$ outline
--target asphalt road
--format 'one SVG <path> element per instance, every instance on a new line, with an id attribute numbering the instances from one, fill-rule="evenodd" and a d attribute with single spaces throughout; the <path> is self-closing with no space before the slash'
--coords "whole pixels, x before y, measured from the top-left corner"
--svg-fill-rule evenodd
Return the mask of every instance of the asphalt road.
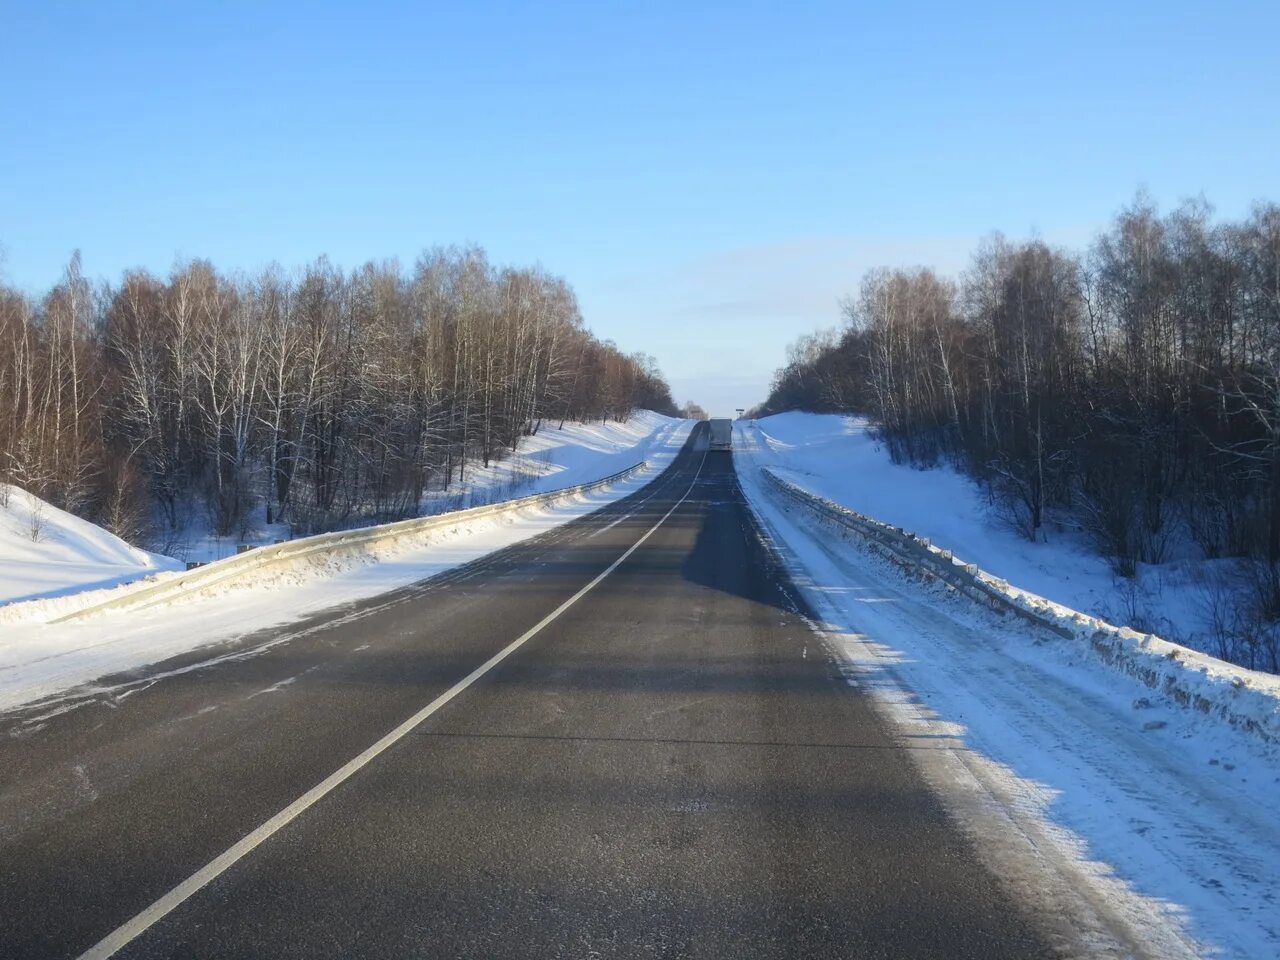
<path id="1" fill-rule="evenodd" d="M 77 957 L 116 931 L 120 957 L 870 957 L 1027 958 L 1053 955 L 1044 938 L 978 857 L 863 694 L 848 687 L 801 616 L 741 500 L 729 453 L 707 452 L 702 426 L 670 470 L 641 492 L 605 510 L 431 581 L 244 640 L 231 659 L 204 651 L 108 682 L 115 690 L 70 701 L 75 709 L 36 721 L 37 708 L 0 716 L 0 958 Z M 299 811 L 297 800 L 380 742 L 340 780 Z M 257 829 L 287 809 L 295 814 L 266 832 Z"/>

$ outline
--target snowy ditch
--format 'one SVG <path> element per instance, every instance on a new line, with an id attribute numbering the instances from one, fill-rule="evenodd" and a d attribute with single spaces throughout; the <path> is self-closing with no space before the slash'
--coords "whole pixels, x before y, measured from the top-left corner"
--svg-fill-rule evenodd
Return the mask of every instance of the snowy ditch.
<path id="1" fill-rule="evenodd" d="M 1000 612 L 1013 614 L 1064 637 L 1085 644 L 1104 663 L 1131 676 L 1182 705 L 1219 718 L 1270 743 L 1280 743 L 1280 677 L 1242 668 L 1158 637 L 1114 625 L 1021 590 L 956 557 L 954 553 L 908 531 L 884 523 L 815 494 L 783 478 L 767 467 L 759 468 L 772 491 L 846 531 L 850 531 L 895 565 L 928 579 L 935 580 Z"/>

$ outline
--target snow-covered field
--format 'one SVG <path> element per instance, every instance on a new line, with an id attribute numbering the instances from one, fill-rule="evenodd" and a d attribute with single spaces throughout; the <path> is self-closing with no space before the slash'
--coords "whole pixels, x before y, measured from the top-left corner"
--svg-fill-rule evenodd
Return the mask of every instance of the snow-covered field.
<path id="1" fill-rule="evenodd" d="M 614 474 L 644 459 L 648 468 L 606 488 L 538 508 L 470 521 L 432 535 L 429 542 L 386 549 L 375 563 L 344 567 L 331 576 L 298 578 L 274 577 L 257 588 L 238 586 L 221 595 L 190 600 L 157 609 L 98 615 L 83 621 L 54 624 L 18 617 L 25 607 L 41 621 L 111 596 L 111 591 L 93 590 L 60 599 L 0 608 L 0 710 L 57 693 L 67 688 L 269 626 L 293 621 L 308 613 L 377 594 L 435 575 L 501 548 L 559 526 L 640 489 L 668 465 L 683 444 L 694 422 L 644 413 L 627 424 L 565 429 L 562 443 L 542 447 L 554 451 L 546 462 L 553 465 L 536 487 L 522 486 L 512 497 L 574 485 Z M 489 474 L 500 484 L 501 471 Z"/>
<path id="2" fill-rule="evenodd" d="M 992 523 L 972 483 L 948 471 L 916 471 L 891 465 L 860 423 L 843 418 L 790 414 L 736 426 L 735 460 L 745 493 L 821 621 L 820 627 L 849 681 L 877 697 L 926 775 L 937 784 L 996 871 L 1043 911 L 1047 923 L 1067 915 L 1092 918 L 1085 933 L 1100 955 L 1280 957 L 1280 757 L 1277 747 L 1175 703 L 1130 677 L 1102 666 L 1080 643 L 980 609 L 970 601 L 906 577 L 883 559 L 843 539 L 761 483 L 759 467 L 767 466 L 830 499 L 923 535 L 1000 575 L 1066 603 L 1107 590 L 1106 566 L 1069 542 L 1033 545 Z"/>
<path id="3" fill-rule="evenodd" d="M 0 605 L 57 598 L 81 591 L 110 587 L 162 571 L 182 568 L 178 561 L 133 547 L 100 527 L 61 510 L 16 487 L 9 487 L 0 505 Z"/>

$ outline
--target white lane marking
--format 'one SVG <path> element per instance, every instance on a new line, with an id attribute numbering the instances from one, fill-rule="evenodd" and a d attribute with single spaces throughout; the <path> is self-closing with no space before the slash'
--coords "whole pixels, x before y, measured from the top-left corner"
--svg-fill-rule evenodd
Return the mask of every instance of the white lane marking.
<path id="1" fill-rule="evenodd" d="M 184 881 L 80 955 L 78 960 L 105 960 L 126 946 L 276 833 L 408 734 L 554 621 L 619 567 L 689 498 L 700 476 L 706 457 L 705 453 L 687 491 L 656 523 L 606 569 L 531 628 L 409 718 L 243 838 Z"/>
<path id="2" fill-rule="evenodd" d="M 585 540 L 590 540 L 638 514 L 642 506 L 662 493 L 665 486 L 669 485 L 669 481 L 636 503 L 633 509 L 604 526 L 598 528 L 580 539 Z M 701 461 L 700 463 L 699 474 L 701 469 Z"/>
<path id="3" fill-rule="evenodd" d="M 606 525 L 597 529 L 585 537 L 586 540 L 592 539 L 601 534 L 610 530 L 631 516 L 631 514 L 626 514 Z"/>

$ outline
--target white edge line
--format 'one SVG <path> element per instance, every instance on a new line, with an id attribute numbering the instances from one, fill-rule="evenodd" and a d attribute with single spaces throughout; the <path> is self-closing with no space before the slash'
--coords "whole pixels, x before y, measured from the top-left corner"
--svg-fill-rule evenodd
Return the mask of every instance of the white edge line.
<path id="1" fill-rule="evenodd" d="M 339 786 L 433 715 L 555 620 L 607 577 L 636 551 L 690 496 L 705 464 L 706 452 L 687 491 L 660 519 L 606 569 L 527 631 L 395 728 L 168 892 L 80 955 L 77 960 L 105 960 L 126 946 Z"/>

